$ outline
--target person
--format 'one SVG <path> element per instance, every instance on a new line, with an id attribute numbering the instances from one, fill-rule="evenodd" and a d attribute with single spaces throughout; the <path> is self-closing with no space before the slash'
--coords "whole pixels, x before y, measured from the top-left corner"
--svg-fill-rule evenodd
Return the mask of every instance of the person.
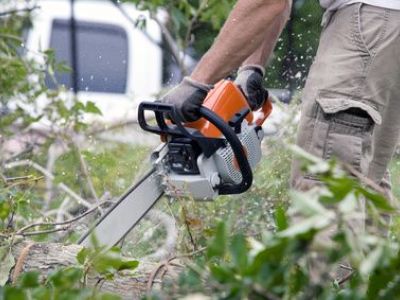
<path id="1" fill-rule="evenodd" d="M 400 0 L 320 0 L 321 5 L 326 9 L 323 19 L 323 28 L 316 57 L 310 70 L 302 96 L 301 116 L 297 136 L 297 144 L 307 152 L 324 159 L 337 158 L 380 186 L 392 205 L 396 205 L 392 196 L 389 175 L 387 168 L 399 140 L 400 128 L 400 102 L 398 98 L 400 91 Z M 292 187 L 299 190 L 308 190 L 319 184 L 318 178 L 310 174 L 304 174 L 301 170 L 299 161 L 293 159 L 290 182 Z M 320 280 L 325 258 L 320 255 L 309 262 L 311 280 L 316 282 Z M 352 274 L 351 266 L 344 262 L 329 274 L 340 282 Z M 353 220 L 349 226 L 357 234 L 365 229 L 365 203 L 361 200 L 357 209 L 364 214 L 364 218 Z M 336 230 L 329 229 L 320 233 L 316 238 L 320 243 L 327 242 Z"/>
<path id="2" fill-rule="evenodd" d="M 350 165 L 356 170 L 372 180 L 383 188 L 387 197 L 392 201 L 391 188 L 387 168 L 399 140 L 400 128 L 400 102 L 398 98 L 400 94 L 400 0 L 320 0 L 321 5 L 326 9 L 323 19 L 323 28 L 317 53 L 313 64 L 310 70 L 302 96 L 302 110 L 297 137 L 297 144 L 309 153 L 324 159 L 335 157 Z M 290 184 L 296 189 L 307 190 L 319 183 L 311 174 L 302 174 L 299 161 L 293 160 Z"/>
<path id="3" fill-rule="evenodd" d="M 191 75 L 185 78 L 162 98 L 163 102 L 174 104 L 177 112 L 184 121 L 196 121 L 199 117 L 199 109 L 207 94 L 212 88 L 214 84 L 225 77 L 238 68 L 238 74 L 235 82 L 239 85 L 246 97 L 252 110 L 262 106 L 268 92 L 263 88 L 264 66 L 272 52 L 279 36 L 290 14 L 291 8 L 291 0 L 238 0 L 228 17 L 212 46 L 201 59 Z"/>
<path id="4" fill-rule="evenodd" d="M 387 167 L 398 143 L 400 131 L 400 102 L 398 98 L 400 94 L 400 0 L 320 0 L 321 6 L 326 9 L 322 24 L 323 28 L 316 57 L 309 73 L 302 97 L 302 111 L 297 136 L 297 143 L 301 148 L 318 157 L 325 159 L 335 157 L 346 163 L 381 186 L 386 191 L 386 195 L 391 199 L 391 190 Z M 257 108 L 264 99 L 265 91 L 262 85 L 264 72 L 264 66 L 289 15 L 291 3 L 284 1 L 263 1 L 239 0 L 230 15 L 213 46 L 203 57 L 190 77 L 186 77 L 179 85 L 165 96 L 164 101 L 175 104 L 183 119 L 187 121 L 194 121 L 199 117 L 198 110 L 207 93 L 215 82 L 222 78 L 241 65 L 235 82 L 242 88 L 252 108 Z M 299 160 L 293 160 L 290 183 L 294 189 L 307 190 L 319 184 L 318 179 L 310 174 L 302 174 Z M 318 281 L 319 267 L 312 266 L 312 261 L 310 268 L 312 277 Z M 332 273 L 333 277 L 344 276 L 340 270 Z M 317 259 L 313 262 L 317 265 L 322 261 Z M 328 236 L 321 235 L 322 240 Z"/>
<path id="5" fill-rule="evenodd" d="M 391 199 L 391 190 L 387 167 L 397 145 L 400 131 L 400 119 L 396 116 L 400 109 L 400 102 L 396 99 L 400 92 L 400 0 L 320 0 L 320 5 L 326 9 L 323 19 L 323 28 L 316 57 L 307 79 L 302 98 L 302 112 L 297 137 L 297 144 L 305 150 L 316 156 L 326 159 L 336 157 L 348 164 L 383 187 L 387 196 Z M 281 0 L 238 0 L 212 47 L 202 58 L 190 77 L 186 78 L 163 98 L 165 102 L 174 104 L 184 121 L 193 121 L 199 117 L 198 110 L 206 95 L 214 83 L 223 78 L 240 65 L 235 82 L 242 88 L 252 108 L 258 108 L 267 94 L 263 87 L 264 65 L 274 48 L 276 41 L 290 14 L 291 1 Z M 309 174 L 302 174 L 299 161 L 293 160 L 290 183 L 296 189 L 307 190 L 318 184 L 318 180 Z"/>

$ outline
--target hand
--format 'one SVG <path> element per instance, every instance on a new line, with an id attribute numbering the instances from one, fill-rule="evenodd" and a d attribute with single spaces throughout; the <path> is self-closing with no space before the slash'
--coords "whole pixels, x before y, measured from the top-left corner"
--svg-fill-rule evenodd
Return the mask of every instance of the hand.
<path id="1" fill-rule="evenodd" d="M 197 120 L 201 117 L 199 111 L 200 108 L 209 91 L 214 87 L 211 85 L 200 83 L 195 81 L 189 77 L 185 77 L 180 83 L 166 94 L 161 100 L 162 102 L 172 104 L 174 105 L 179 116 L 184 122 L 192 122 Z"/>
<path id="2" fill-rule="evenodd" d="M 238 85 L 246 97 L 250 107 L 252 110 L 256 110 L 262 106 L 264 102 L 268 97 L 268 91 L 263 87 L 264 69 L 263 67 L 256 65 L 246 65 L 239 68 L 237 76 L 235 80 L 235 84 Z"/>

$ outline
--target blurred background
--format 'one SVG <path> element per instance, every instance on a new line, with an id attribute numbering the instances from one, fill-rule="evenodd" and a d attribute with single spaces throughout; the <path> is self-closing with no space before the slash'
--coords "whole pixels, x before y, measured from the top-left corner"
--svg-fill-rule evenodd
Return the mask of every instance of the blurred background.
<path id="1" fill-rule="evenodd" d="M 61 86 L 77 94 L 84 100 L 91 99 L 101 110 L 108 112 L 102 116 L 109 121 L 117 119 L 134 118 L 138 99 L 154 99 L 164 89 L 179 82 L 183 75 L 190 72 L 198 60 L 210 46 L 218 32 L 235 1 L 150 1 L 82 0 L 39 0 L 35 1 L 21 1 L 20 6 L 31 8 L 30 21 L 24 28 L 24 49 L 27 56 L 34 57 L 35 53 L 52 49 L 56 63 L 63 63 L 65 67 L 57 69 L 45 79 L 46 86 L 51 89 Z M 289 102 L 294 92 L 302 88 L 317 47 L 320 30 L 321 9 L 317 0 L 295 0 L 293 6 L 292 15 L 280 39 L 267 71 L 266 84 L 285 102 Z"/>

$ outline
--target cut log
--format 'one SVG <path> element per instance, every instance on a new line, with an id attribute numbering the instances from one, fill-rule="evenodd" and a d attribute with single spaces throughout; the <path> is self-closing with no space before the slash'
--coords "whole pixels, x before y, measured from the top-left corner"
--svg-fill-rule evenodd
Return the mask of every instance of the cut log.
<path id="1" fill-rule="evenodd" d="M 134 275 L 122 272 L 111 281 L 107 281 L 97 277 L 89 277 L 87 282 L 88 286 L 95 287 L 100 291 L 116 294 L 120 296 L 124 299 L 140 299 L 146 294 L 149 289 L 160 289 L 163 283 L 168 281 L 170 282 L 178 277 L 179 272 L 183 270 L 181 266 L 176 264 L 170 265 L 145 262 L 140 262 L 139 267 L 135 270 Z M 40 273 L 42 277 L 46 277 L 50 273 L 60 267 L 72 266 L 78 264 L 76 257 L 78 252 L 83 248 L 79 245 L 66 245 L 55 243 L 36 243 L 24 241 L 13 246 L 12 253 L 15 259 L 16 263 L 10 275 L 11 282 L 16 282 L 21 274 L 28 271 L 36 271 Z"/>

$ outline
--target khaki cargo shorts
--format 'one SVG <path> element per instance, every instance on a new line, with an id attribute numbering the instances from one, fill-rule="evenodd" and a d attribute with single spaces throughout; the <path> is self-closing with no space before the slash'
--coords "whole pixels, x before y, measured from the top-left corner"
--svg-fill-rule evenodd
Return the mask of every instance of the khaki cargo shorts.
<path id="1" fill-rule="evenodd" d="M 335 157 L 349 164 L 385 188 L 390 190 L 389 182 L 384 180 L 388 164 L 398 143 L 400 131 L 400 11 L 381 8 L 357 2 L 334 13 L 323 29 L 315 61 L 312 66 L 303 92 L 302 113 L 297 136 L 297 145 L 314 155 L 326 159 Z M 301 173 L 298 161 L 294 161 L 292 166 L 291 185 L 297 189 L 306 190 L 318 184 L 317 180 L 311 176 Z"/>

